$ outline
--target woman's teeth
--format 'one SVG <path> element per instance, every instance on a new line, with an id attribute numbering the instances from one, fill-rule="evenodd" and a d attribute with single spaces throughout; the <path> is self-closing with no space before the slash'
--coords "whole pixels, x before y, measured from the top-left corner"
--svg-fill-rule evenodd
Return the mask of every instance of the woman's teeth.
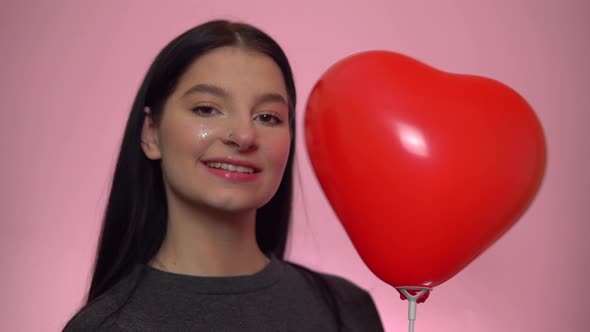
<path id="1" fill-rule="evenodd" d="M 254 173 L 254 169 L 246 167 L 233 165 L 231 164 L 215 162 L 206 162 L 207 167 L 223 169 L 235 172 L 248 173 Z"/>

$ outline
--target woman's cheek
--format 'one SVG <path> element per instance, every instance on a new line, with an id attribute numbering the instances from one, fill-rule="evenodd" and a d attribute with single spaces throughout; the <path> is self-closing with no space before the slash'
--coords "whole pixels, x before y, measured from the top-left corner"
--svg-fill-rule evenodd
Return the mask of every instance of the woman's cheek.
<path id="1" fill-rule="evenodd" d="M 211 125 L 204 124 L 201 124 L 197 125 L 194 131 L 196 135 L 197 140 L 202 141 L 208 141 L 217 137 L 220 137 L 219 134 L 220 129 L 218 127 Z"/>
<path id="2" fill-rule="evenodd" d="M 275 163 L 280 164 L 284 167 L 287 161 L 289 153 L 290 147 L 290 137 L 288 134 L 278 139 L 270 140 L 271 144 L 269 147 L 269 150 L 273 160 Z"/>

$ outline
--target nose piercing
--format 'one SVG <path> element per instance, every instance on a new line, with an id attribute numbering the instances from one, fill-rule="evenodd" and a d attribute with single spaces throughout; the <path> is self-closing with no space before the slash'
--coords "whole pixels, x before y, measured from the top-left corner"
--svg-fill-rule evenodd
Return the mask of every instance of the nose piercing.
<path id="1" fill-rule="evenodd" d="M 226 140 L 228 143 L 231 142 L 231 138 L 233 134 L 231 131 L 227 136 L 227 139 Z"/>

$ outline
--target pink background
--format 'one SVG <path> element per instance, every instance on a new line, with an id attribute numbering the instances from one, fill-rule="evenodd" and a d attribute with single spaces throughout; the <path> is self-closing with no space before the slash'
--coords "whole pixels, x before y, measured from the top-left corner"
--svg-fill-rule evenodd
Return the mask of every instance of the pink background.
<path id="1" fill-rule="evenodd" d="M 298 108 L 300 119 L 312 85 L 330 64 L 351 53 L 371 49 L 387 49 L 404 53 L 444 70 L 488 76 L 512 86 L 530 102 L 544 125 L 549 147 L 549 165 L 541 192 L 521 221 L 487 252 L 449 282 L 437 287 L 427 303 L 419 305 L 416 331 L 588 331 L 590 313 L 587 307 L 590 247 L 588 217 L 590 210 L 589 144 L 590 118 L 590 44 L 588 39 L 590 6 L 588 1 L 511 0 L 317 1 L 169 1 L 165 2 L 129 1 L 3 1 L 0 5 L 0 93 L 1 125 L 0 253 L 0 329 L 7 331 L 58 331 L 79 306 L 86 289 L 108 185 L 124 124 L 134 95 L 149 63 L 164 44 L 181 32 L 208 19 L 220 17 L 248 21 L 271 33 L 284 47 L 293 64 L 300 100 Z M 325 199 L 310 168 L 300 134 L 298 163 L 302 186 L 297 188 L 297 204 L 288 257 L 307 266 L 347 277 L 372 293 L 387 331 L 407 331 L 406 302 L 400 301 L 396 292 L 375 277 L 364 266 Z"/>

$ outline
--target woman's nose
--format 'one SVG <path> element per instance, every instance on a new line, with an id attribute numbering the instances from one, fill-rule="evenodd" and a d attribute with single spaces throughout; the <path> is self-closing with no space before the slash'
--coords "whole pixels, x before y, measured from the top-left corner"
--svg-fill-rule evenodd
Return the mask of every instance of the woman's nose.
<path id="1" fill-rule="evenodd" d="M 239 151 L 246 151 L 255 150 L 257 147 L 257 134 L 255 126 L 252 119 L 247 118 L 235 121 L 233 126 L 231 126 L 225 140 L 227 144 L 235 146 Z"/>

